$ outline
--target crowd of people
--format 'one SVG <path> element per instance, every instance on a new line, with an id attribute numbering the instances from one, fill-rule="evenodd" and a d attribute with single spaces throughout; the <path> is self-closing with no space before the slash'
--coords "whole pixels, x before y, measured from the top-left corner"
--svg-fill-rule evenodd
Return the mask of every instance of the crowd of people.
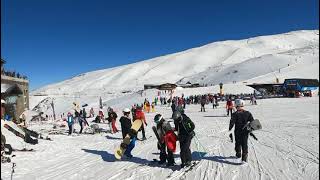
<path id="1" fill-rule="evenodd" d="M 2 70 L 1 72 L 1 76 L 2 75 L 13 77 L 23 79 L 27 79 L 25 80 L 29 79 L 26 77 L 28 76 L 22 75 L 20 73 L 16 73 L 15 71 L 10 71 Z"/>
<path id="2" fill-rule="evenodd" d="M 175 151 L 175 141 L 179 140 L 180 148 L 181 168 L 186 167 L 191 165 L 192 158 L 190 146 L 192 140 L 195 136 L 195 129 L 196 127 L 192 120 L 185 113 L 185 107 L 192 104 L 195 105 L 200 105 L 200 112 L 206 112 L 206 106 L 211 103 L 213 109 L 217 108 L 220 104 L 225 103 L 226 107 L 227 115 L 231 117 L 229 128 L 230 132 L 234 125 L 235 127 L 234 133 L 235 135 L 235 145 L 236 157 L 241 158 L 245 162 L 247 161 L 248 151 L 247 141 L 249 132 L 243 129 L 242 127 L 249 122 L 253 121 L 253 115 L 248 111 L 244 110 L 244 102 L 242 99 L 243 95 L 234 95 L 222 96 L 215 94 L 191 95 L 187 97 L 182 94 L 181 98 L 177 96 L 167 98 L 162 96 L 152 99 L 152 101 L 145 99 L 143 103 L 131 105 L 131 108 L 124 108 L 120 116 L 115 111 L 112 107 L 107 107 L 107 115 L 106 117 L 102 107 L 96 115 L 92 107 L 87 114 L 86 108 L 75 108 L 74 113 L 68 112 L 65 119 L 69 128 L 68 135 L 72 135 L 74 132 L 74 124 L 79 123 L 80 127 L 79 134 L 83 133 L 84 126 L 89 126 L 87 119 L 88 117 L 95 118 L 92 122 L 99 123 L 105 123 L 109 124 L 110 132 L 114 134 L 119 132 L 116 124 L 118 116 L 123 140 L 130 131 L 133 123 L 138 120 L 143 122 L 141 126 L 134 138 L 131 138 L 131 150 L 127 150 L 124 155 L 130 158 L 132 157 L 131 151 L 135 145 L 135 140 L 147 140 L 145 129 L 148 125 L 146 120 L 145 113 L 155 112 L 155 106 L 171 106 L 172 114 L 172 118 L 174 123 L 174 127 L 171 127 L 170 123 L 160 114 L 156 114 L 154 117 L 154 122 L 159 139 L 157 143 L 157 147 L 160 152 L 158 164 L 162 164 L 166 163 L 167 166 L 173 166 L 175 162 L 173 154 Z M 257 104 L 256 99 L 254 94 L 250 94 L 250 100 L 251 104 Z M 64 118 L 64 113 L 60 116 Z M 168 144 L 168 142 L 173 142 L 173 144 Z M 142 135 L 139 135 L 140 131 Z"/>

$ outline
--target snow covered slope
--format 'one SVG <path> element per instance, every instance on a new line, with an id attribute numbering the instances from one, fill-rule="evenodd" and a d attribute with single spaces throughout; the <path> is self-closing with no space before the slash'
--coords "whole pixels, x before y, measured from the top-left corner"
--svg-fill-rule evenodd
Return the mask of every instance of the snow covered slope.
<path id="1" fill-rule="evenodd" d="M 288 77 L 292 78 L 296 77 L 303 78 L 318 78 L 319 74 L 319 30 L 309 30 L 307 31 L 296 31 L 283 34 L 256 37 L 242 40 L 216 42 L 200 47 L 191 49 L 181 52 L 151 59 L 135 63 L 112 68 L 85 73 L 64 81 L 46 86 L 36 90 L 31 94 L 66 95 L 72 95 L 83 94 L 92 96 L 103 93 L 112 93 L 127 90 L 135 91 L 143 88 L 143 84 L 150 84 L 186 82 L 205 84 L 216 84 L 222 82 L 225 84 L 234 82 L 245 81 L 259 77 L 262 77 L 270 82 L 275 81 L 275 76 L 279 77 L 281 81 Z"/>
<path id="2" fill-rule="evenodd" d="M 35 145 L 26 144 L 27 148 L 33 148 L 36 152 L 16 152 L 13 160 L 17 165 L 12 179 L 19 180 L 34 180 L 38 179 L 45 180 L 60 179 L 77 180 L 81 179 L 86 180 L 92 179 L 103 180 L 163 180 L 168 179 L 177 180 L 181 179 L 192 180 L 235 179 L 233 180 L 256 179 L 266 180 L 271 179 L 303 179 L 314 180 L 319 179 L 319 97 L 311 98 L 287 98 L 258 100 L 258 105 L 254 106 L 248 105 L 244 108 L 252 112 L 253 116 L 261 121 L 263 130 L 255 131 L 258 141 L 254 141 L 250 136 L 248 144 L 249 148 L 248 165 L 239 165 L 235 158 L 234 143 L 229 142 L 228 133 L 228 125 L 230 118 L 225 116 L 225 109 L 221 106 L 215 110 L 210 106 L 206 106 L 206 112 L 199 112 L 201 105 L 191 105 L 186 107 L 186 113 L 195 123 L 196 138 L 193 138 L 191 145 L 193 159 L 201 162 L 188 172 L 179 169 L 180 161 L 179 153 L 180 149 L 178 143 L 176 155 L 174 155 L 177 166 L 169 168 L 152 163 L 153 158 L 159 158 L 159 152 L 156 138 L 153 134 L 151 127 L 154 123 L 153 118 L 156 113 L 146 113 L 147 123 L 146 132 L 147 140 L 143 142 L 138 141 L 132 153 L 134 158 L 120 161 L 115 160 L 113 152 L 121 144 L 121 133 L 112 134 L 106 133 L 91 135 L 70 136 L 64 135 L 51 135 L 52 141 L 39 140 L 39 144 Z M 1 164 L 1 179 L 10 179 L 12 163 Z M 155 109 L 170 121 L 171 113 L 170 107 L 158 106 Z M 18 148 L 21 143 L 9 137 L 7 142 Z M 30 128 L 37 130 L 52 127 L 38 124 Z M 108 124 L 99 124 L 102 128 L 109 129 Z M 118 120 L 115 126 L 120 127 Z M 142 134 L 140 132 L 137 137 L 141 138 Z M 78 122 L 75 128 L 79 130 Z"/>
<path id="3" fill-rule="evenodd" d="M 226 93 L 253 93 L 253 89 L 245 86 L 244 83 L 270 83 L 275 82 L 277 77 L 281 82 L 286 78 L 319 78 L 319 30 L 312 31 L 296 31 L 277 35 L 257 37 L 243 40 L 217 42 L 200 47 L 191 49 L 185 51 L 135 63 L 108 69 L 95 71 L 82 74 L 70 79 L 43 87 L 32 92 L 30 98 L 30 107 L 38 106 L 46 114 L 52 114 L 51 104 L 53 99 L 56 107 L 54 111 L 58 114 L 65 113 L 72 109 L 72 102 L 77 101 L 81 104 L 87 104 L 97 110 L 98 106 L 99 98 L 102 97 L 104 103 L 109 106 L 115 106 L 120 109 L 126 106 L 130 106 L 135 103 L 141 103 L 144 99 L 136 91 L 143 89 L 143 84 L 178 83 L 185 83 L 189 82 L 194 83 L 206 84 L 211 87 L 202 88 L 198 88 L 196 93 L 215 93 L 219 92 L 217 85 L 222 81 L 225 85 L 224 89 Z M 180 96 L 182 93 L 189 94 L 195 92 L 192 90 L 185 89 L 183 90 L 177 90 L 175 94 Z M 148 91 L 147 95 L 150 100 L 156 96 L 156 92 Z M 124 98 L 131 101 L 124 103 L 119 103 L 118 98 Z M 131 100 L 140 96 L 139 101 L 135 102 Z M 43 94 L 48 96 L 31 96 L 37 94 Z M 123 91 L 130 91 L 128 94 Z M 40 103 L 45 98 L 45 102 Z M 231 84 L 236 86 L 227 86 Z"/>

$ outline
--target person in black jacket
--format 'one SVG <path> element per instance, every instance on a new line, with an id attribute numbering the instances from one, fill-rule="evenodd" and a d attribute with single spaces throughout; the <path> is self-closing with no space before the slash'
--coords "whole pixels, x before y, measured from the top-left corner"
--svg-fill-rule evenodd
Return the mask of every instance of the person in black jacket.
<path id="1" fill-rule="evenodd" d="M 123 111 L 123 115 L 124 114 L 120 119 L 121 127 L 123 139 L 125 138 L 125 137 L 129 132 L 131 128 L 132 124 L 131 120 L 129 116 L 130 114 L 130 110 L 127 108 L 126 107 Z"/>
<path id="2" fill-rule="evenodd" d="M 235 102 L 236 107 L 237 111 L 232 114 L 229 126 L 229 130 L 230 132 L 234 125 L 235 127 L 234 131 L 235 137 L 235 147 L 236 155 L 237 159 L 242 157 L 242 162 L 247 162 L 248 152 L 248 137 L 250 132 L 245 127 L 247 124 L 254 120 L 253 116 L 250 112 L 243 109 L 244 103 L 244 101 L 240 99 L 236 99 Z M 241 153 L 242 150 L 242 155 Z"/>
<path id="3" fill-rule="evenodd" d="M 109 107 L 108 110 L 108 121 L 111 122 L 112 131 L 110 132 L 115 133 L 119 132 L 118 131 L 117 127 L 116 126 L 116 121 L 117 115 L 111 107 Z"/>
<path id="4" fill-rule="evenodd" d="M 194 131 L 195 126 L 194 124 L 189 117 L 185 115 L 183 109 L 181 111 L 175 111 L 173 114 L 172 118 L 174 119 L 175 129 L 177 132 L 178 130 L 178 139 L 180 142 L 180 156 L 182 164 L 181 163 L 181 168 L 185 167 L 186 166 L 190 166 L 191 164 L 192 159 L 190 147 L 192 138 L 193 138 L 195 134 Z"/>

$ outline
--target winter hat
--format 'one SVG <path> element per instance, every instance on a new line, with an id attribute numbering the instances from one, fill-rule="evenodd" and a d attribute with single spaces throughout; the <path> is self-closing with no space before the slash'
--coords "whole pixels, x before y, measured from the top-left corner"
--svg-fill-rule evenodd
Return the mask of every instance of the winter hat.
<path id="1" fill-rule="evenodd" d="M 125 113 L 130 113 L 130 109 L 128 108 L 124 108 L 123 111 Z"/>

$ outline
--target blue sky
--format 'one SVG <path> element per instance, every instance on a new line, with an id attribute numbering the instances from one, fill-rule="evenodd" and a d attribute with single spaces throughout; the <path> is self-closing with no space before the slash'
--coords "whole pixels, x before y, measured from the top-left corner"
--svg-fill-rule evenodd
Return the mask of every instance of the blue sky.
<path id="1" fill-rule="evenodd" d="M 242 39 L 262 35 L 276 34 L 296 30 L 319 29 L 319 0 L 313 0 L 213 0 L 209 1 L 193 0 L 101 0 L 1 0 L 1 57 L 7 61 L 6 69 L 15 70 L 29 77 L 31 90 L 52 83 L 67 79 L 80 73 L 122 65 L 176 52 L 222 40 L 237 39 Z"/>

